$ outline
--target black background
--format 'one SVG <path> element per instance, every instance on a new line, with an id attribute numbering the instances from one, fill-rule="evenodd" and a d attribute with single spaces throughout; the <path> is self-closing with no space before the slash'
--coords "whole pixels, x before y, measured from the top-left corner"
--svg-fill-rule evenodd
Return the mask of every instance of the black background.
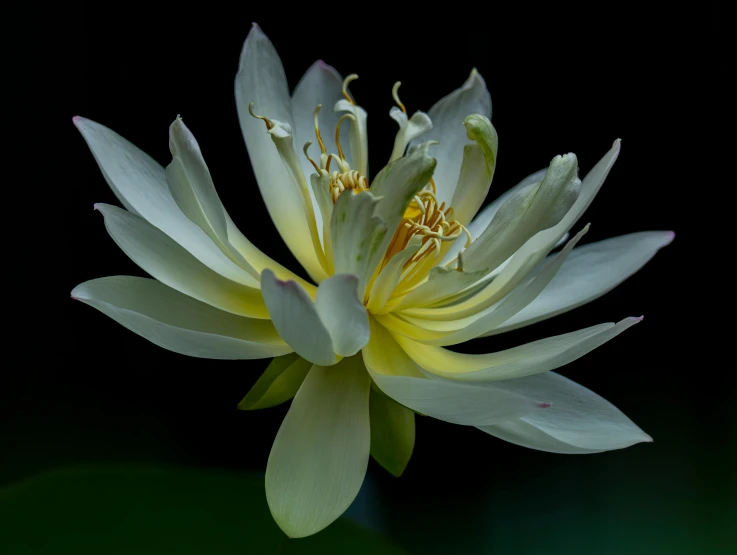
<path id="1" fill-rule="evenodd" d="M 525 329 L 466 345 L 467 351 L 489 351 L 600 323 L 645 314 L 643 323 L 562 371 L 613 402 L 654 438 L 656 443 L 592 457 L 557 456 L 525 450 L 461 427 L 419 417 L 415 452 L 405 475 L 396 481 L 372 462 L 368 475 L 382 502 L 385 531 L 412 552 L 481 551 L 483 529 L 498 515 L 480 512 L 485 498 L 517 498 L 515 525 L 525 530 L 553 517 L 596 552 L 603 552 L 618 540 L 623 553 L 699 553 L 699 546 L 727 545 L 727 518 L 734 509 L 734 392 L 727 383 L 733 362 L 718 360 L 711 329 L 720 325 L 708 315 L 710 289 L 731 287 L 726 267 L 710 262 L 713 248 L 725 256 L 719 243 L 698 230 L 716 231 L 706 219 L 726 198 L 734 178 L 725 173 L 723 108 L 725 65 L 720 59 L 718 4 L 683 7 L 662 3 L 538 6 L 403 5 L 382 13 L 375 5 L 319 5 L 296 11 L 276 2 L 263 7 L 200 5 L 196 9 L 105 3 L 74 6 L 74 21 L 61 27 L 33 72 L 44 82 L 44 107 L 31 113 L 32 133 L 38 141 L 24 167 L 35 177 L 19 186 L 26 213 L 49 195 L 53 220 L 29 222 L 20 237 L 24 273 L 14 278 L 19 289 L 42 287 L 41 299 L 20 303 L 19 341 L 8 350 L 25 354 L 13 359 L 13 384 L 2 391 L 6 446 L 2 479 L 8 483 L 52 466 L 94 462 L 157 462 L 261 472 L 286 406 L 259 412 L 240 413 L 235 407 L 269 361 L 210 361 L 189 358 L 159 349 L 68 295 L 76 284 L 102 275 L 144 275 L 113 243 L 92 203 L 117 203 L 70 118 L 77 114 L 109 126 L 164 164 L 169 162 L 167 127 L 179 113 L 198 139 L 220 195 L 237 224 L 253 243 L 295 271 L 299 268 L 269 220 L 253 176 L 237 120 L 233 88 L 239 53 L 252 21 L 257 21 L 279 51 L 291 88 L 318 57 L 345 74 L 359 73 L 351 93 L 369 113 L 370 160 L 375 172 L 391 151 L 396 125 L 389 117 L 392 83 L 402 80 L 401 98 L 410 111 L 423 110 L 463 83 L 473 66 L 484 76 L 492 97 L 492 120 L 500 136 L 499 160 L 489 200 L 562 152 L 576 152 L 583 176 L 621 136 L 622 155 L 581 223 L 593 223 L 584 243 L 643 230 L 675 230 L 677 239 L 636 275 L 604 297 L 574 311 Z M 563 551 L 554 538 L 524 533 L 511 553 L 577 552 L 569 539 Z M 627 518 L 641 523 L 642 535 L 616 532 Z M 433 530 L 439 514 L 444 517 L 444 532 Z M 46 74 L 49 58 L 62 71 Z M 611 493 L 636 491 L 615 502 Z M 63 153 L 58 164 L 45 155 Z M 671 516 L 650 520 L 660 511 Z"/>

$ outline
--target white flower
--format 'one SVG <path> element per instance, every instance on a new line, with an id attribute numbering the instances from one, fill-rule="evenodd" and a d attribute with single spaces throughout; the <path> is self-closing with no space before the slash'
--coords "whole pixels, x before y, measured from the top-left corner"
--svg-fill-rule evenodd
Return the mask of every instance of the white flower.
<path id="1" fill-rule="evenodd" d="M 317 285 L 303 280 L 258 250 L 235 226 L 220 201 L 196 140 L 179 117 L 170 127 L 171 164 L 165 169 L 115 132 L 84 118 L 74 118 L 106 179 L 125 209 L 99 204 L 108 231 L 124 252 L 155 279 L 121 276 L 96 279 L 77 286 L 71 294 L 161 347 L 190 356 L 221 359 L 275 358 L 241 404 L 244 409 L 264 408 L 295 398 L 275 440 L 266 469 L 266 495 L 275 521 L 292 538 L 316 533 L 338 518 L 354 499 L 362 483 L 370 454 L 394 475 L 402 474 L 414 445 L 414 412 L 471 427 L 525 447 L 560 453 L 592 453 L 625 447 L 651 439 L 608 401 L 551 371 L 577 359 L 640 321 L 640 317 L 598 325 L 482 356 L 456 353 L 444 347 L 541 321 L 596 299 L 635 272 L 674 237 L 670 232 L 636 233 L 574 248 L 588 226 L 565 240 L 598 191 L 620 151 L 619 140 L 582 181 L 574 154 L 554 157 L 548 168 L 532 174 L 477 214 L 488 191 L 496 164 L 497 134 L 490 122 L 491 100 L 481 76 L 474 70 L 465 84 L 424 113 L 407 114 L 394 86 L 395 107 L 389 113 L 400 125 L 389 164 L 369 180 L 365 113 L 347 90 L 355 75 L 343 79 L 322 61 L 311 66 L 290 97 L 280 59 L 264 33 L 255 25 L 244 44 L 235 86 L 240 122 L 261 194 L 280 235 Z"/>

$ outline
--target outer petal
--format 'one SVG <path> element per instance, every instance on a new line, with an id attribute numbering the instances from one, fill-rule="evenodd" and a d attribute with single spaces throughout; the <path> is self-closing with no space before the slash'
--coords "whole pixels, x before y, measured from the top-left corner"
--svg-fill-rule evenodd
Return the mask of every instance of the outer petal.
<path id="1" fill-rule="evenodd" d="M 293 353 L 274 358 L 248 393 L 239 404 L 238 408 L 242 410 L 253 410 L 273 407 L 289 400 L 296 394 L 312 366 L 310 362 Z"/>
<path id="2" fill-rule="evenodd" d="M 369 399 L 370 380 L 359 357 L 352 357 L 331 368 L 314 366 L 295 397 L 277 435 L 269 457 L 266 473 L 266 493 L 269 506 L 276 522 L 289 537 L 304 537 L 320 531 L 340 516 L 352 502 L 360 489 L 367 467 L 370 449 Z"/>
<path id="3" fill-rule="evenodd" d="M 316 308 L 309 296 L 301 286 L 293 281 L 279 281 L 270 270 L 263 270 L 261 277 L 261 288 L 263 297 L 274 325 L 279 334 L 299 355 L 313 363 L 325 366 L 333 365 L 337 362 L 330 334 L 321 320 Z"/>
<path id="4" fill-rule="evenodd" d="M 370 334 L 368 315 L 362 303 L 357 296 L 358 279 L 355 275 L 345 274 L 340 274 L 331 277 L 321 283 L 318 289 L 315 304 L 318 315 L 330 335 L 335 353 L 345 357 L 354 355 L 366 345 L 369 340 Z"/>
<path id="5" fill-rule="evenodd" d="M 293 125 L 292 112 L 286 77 L 280 60 L 272 43 L 255 23 L 244 44 L 235 81 L 235 95 L 240 123 L 253 169 L 263 198 L 270 215 L 282 237 L 294 255 L 311 275 L 320 275 L 321 267 L 314 249 L 301 197 L 295 193 L 292 180 L 262 122 L 252 117 L 248 110 L 249 103 L 254 102 L 256 113 Z"/>
<path id="6" fill-rule="evenodd" d="M 257 281 L 227 257 L 197 225 L 184 215 L 170 193 L 163 167 L 149 156 L 113 131 L 95 122 L 76 116 L 74 122 L 86 141 L 107 182 L 122 204 L 133 213 L 141 216 L 151 224 L 162 231 L 212 270 L 229 279 L 247 285 L 255 285 Z"/>
<path id="7" fill-rule="evenodd" d="M 491 99 L 483 79 L 474 68 L 463 86 L 437 102 L 428 112 L 433 128 L 422 136 L 424 142 L 434 140 L 440 142 L 435 153 L 438 163 L 435 179 L 438 201 L 450 203 L 459 177 L 464 147 L 468 142 L 463 122 L 468 115 L 479 114 L 491 119 Z"/>
<path id="8" fill-rule="evenodd" d="M 401 476 L 405 469 L 411 457 L 415 440 L 415 420 L 413 412 L 399 404 L 376 388 L 372 388 L 370 396 L 371 448 L 371 455 L 379 464 L 396 477 Z"/>
<path id="9" fill-rule="evenodd" d="M 535 396 L 544 394 L 552 403 L 551 408 L 524 416 L 520 419 L 529 426 L 502 426 L 500 432 L 494 427 L 481 427 L 483 431 L 528 447 L 549 451 L 578 453 L 582 450 L 601 451 L 624 448 L 643 441 L 647 442 L 653 440 L 612 404 L 586 388 L 558 374 L 549 372 L 515 380 L 495 382 L 494 386 L 503 387 L 518 394 Z M 555 440 L 536 433 L 528 433 L 530 425 Z M 571 447 L 569 452 L 558 441 Z"/>
<path id="10" fill-rule="evenodd" d="M 675 235 L 671 232 L 660 231 L 635 233 L 585 245 L 574 250 L 562 267 L 550 283 L 531 303 L 498 327 L 485 334 L 487 336 L 525 326 L 554 316 L 575 308 L 593 300 L 609 291 L 640 269 L 651 259 L 660 248 L 669 244 Z"/>
<path id="11" fill-rule="evenodd" d="M 207 267 L 169 237 L 139 216 L 111 205 L 97 204 L 96 208 L 105 216 L 105 225 L 111 236 L 124 252 L 144 270 L 163 283 L 185 294 L 223 310 L 244 316 L 259 318 L 268 318 L 268 314 L 259 290 L 229 280 Z"/>
<path id="12" fill-rule="evenodd" d="M 454 380 L 465 381 L 489 381 L 514 379 L 555 369 L 567 364 L 581 357 L 610 340 L 642 320 L 641 318 L 627 318 L 616 324 L 610 323 L 595 326 L 569 333 L 547 338 L 499 352 L 477 355 L 458 353 L 445 349 L 422 344 L 400 336 L 395 339 L 415 362 L 429 372 Z"/>
<path id="13" fill-rule="evenodd" d="M 557 439 L 553 436 L 544 432 L 538 428 L 520 419 L 489 426 L 479 427 L 479 429 L 502 440 L 524 447 L 544 451 L 561 454 L 587 454 L 598 453 L 604 451 L 603 449 L 588 449 L 575 447 Z"/>
<path id="14" fill-rule="evenodd" d="M 222 311 L 180 293 L 155 280 L 128 276 L 115 276 L 92 280 L 79 285 L 72 291 L 72 297 L 98 309 L 135 333 L 166 349 L 189 356 L 213 359 L 251 359 L 278 356 L 288 353 L 292 350 L 279 336 L 269 320 L 246 318 Z"/>

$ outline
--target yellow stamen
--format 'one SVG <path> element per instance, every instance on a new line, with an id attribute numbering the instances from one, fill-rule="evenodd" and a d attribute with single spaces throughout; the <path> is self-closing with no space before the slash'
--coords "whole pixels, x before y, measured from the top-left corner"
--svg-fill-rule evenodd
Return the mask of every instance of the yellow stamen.
<path id="1" fill-rule="evenodd" d="M 327 150 L 322 139 L 320 132 L 318 121 L 318 115 L 323 105 L 318 104 L 315 109 L 313 114 L 313 118 L 315 130 L 316 138 L 320 146 L 321 154 L 326 154 Z"/>
<path id="2" fill-rule="evenodd" d="M 312 141 L 307 141 L 303 147 L 303 151 L 306 157 L 315 169 L 318 175 L 320 175 L 320 169 L 314 161 L 312 160 L 307 152 L 312 143 Z"/>
<path id="3" fill-rule="evenodd" d="M 263 120 L 266 126 L 267 130 L 271 130 L 273 126 L 273 125 L 269 119 L 264 116 L 259 115 L 255 114 L 254 109 L 254 103 L 253 101 L 249 103 L 248 109 L 251 116 L 257 119 L 259 119 Z"/>
<path id="4" fill-rule="evenodd" d="M 355 80 L 359 78 L 357 74 L 351 74 L 344 79 L 342 86 L 342 91 L 343 95 L 349 103 L 355 106 L 356 104 L 354 100 L 348 91 L 348 84 Z"/>
<path id="5" fill-rule="evenodd" d="M 338 154 L 341 161 L 344 161 L 345 159 L 344 153 L 340 141 L 340 128 L 341 124 L 345 119 L 349 119 L 355 122 L 356 118 L 351 114 L 344 114 L 339 120 L 336 126 L 335 139 L 338 150 Z"/>
<path id="6" fill-rule="evenodd" d="M 392 95 L 394 100 L 403 113 L 407 114 L 407 111 L 404 105 L 399 98 L 398 93 L 399 87 L 401 86 L 401 82 L 397 81 L 393 86 L 392 91 Z"/>

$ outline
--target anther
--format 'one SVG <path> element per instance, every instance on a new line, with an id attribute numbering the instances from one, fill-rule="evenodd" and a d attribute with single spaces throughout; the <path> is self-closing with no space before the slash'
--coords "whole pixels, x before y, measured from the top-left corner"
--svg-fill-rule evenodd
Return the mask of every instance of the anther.
<path id="1" fill-rule="evenodd" d="M 303 147 L 303 151 L 307 159 L 312 165 L 315 169 L 318 175 L 320 175 L 320 170 L 316 163 L 312 160 L 307 152 L 312 143 L 312 141 L 307 141 Z"/>
<path id="2" fill-rule="evenodd" d="M 399 98 L 398 93 L 399 87 L 401 86 L 401 82 L 398 81 L 393 85 L 392 90 L 392 95 L 394 100 L 403 113 L 408 113 L 404 105 Z"/>
<path id="3" fill-rule="evenodd" d="M 263 120 L 266 126 L 267 130 L 271 130 L 273 126 L 273 125 L 269 119 L 264 116 L 262 116 L 255 114 L 254 109 L 254 103 L 253 101 L 249 103 L 248 109 L 251 116 L 257 119 L 259 119 Z"/>
<path id="4" fill-rule="evenodd" d="M 316 138 L 320 146 L 321 154 L 326 154 L 327 150 L 321 137 L 318 121 L 318 114 L 322 107 L 322 104 L 318 104 L 315 109 L 313 115 L 313 119 L 315 130 Z"/>
<path id="5" fill-rule="evenodd" d="M 355 80 L 359 78 L 357 74 L 351 74 L 344 79 L 342 86 L 342 92 L 347 101 L 351 104 L 355 106 L 356 104 L 354 100 L 348 91 L 348 84 Z"/>
<path id="6" fill-rule="evenodd" d="M 351 114 L 344 114 L 338 121 L 336 126 L 335 139 L 338 150 L 338 155 L 339 153 L 340 160 L 345 160 L 344 152 L 340 143 L 340 127 L 342 122 L 346 119 L 351 119 L 354 123 L 357 119 Z"/>

